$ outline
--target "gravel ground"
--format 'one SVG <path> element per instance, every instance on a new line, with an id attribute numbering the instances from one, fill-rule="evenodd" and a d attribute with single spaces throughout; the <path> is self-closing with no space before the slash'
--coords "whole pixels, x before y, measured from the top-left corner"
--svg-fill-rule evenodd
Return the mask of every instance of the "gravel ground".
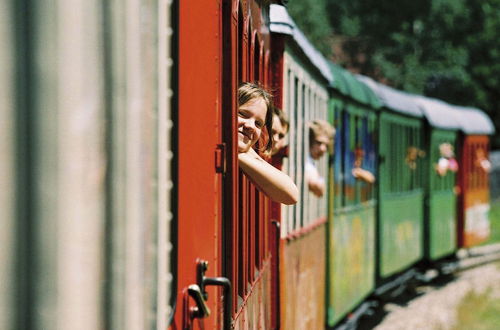
<path id="1" fill-rule="evenodd" d="M 492 297 L 496 297 L 500 298 L 500 263 L 489 264 L 465 271 L 457 275 L 450 281 L 437 285 L 418 287 L 417 292 L 421 295 L 401 303 L 389 303 L 384 306 L 384 312 L 387 313 L 383 319 L 374 329 L 378 330 L 421 329 L 436 329 L 443 330 L 452 328 L 456 321 L 456 310 L 457 306 L 467 293 L 474 291 L 479 294 L 487 292 L 490 292 Z"/>

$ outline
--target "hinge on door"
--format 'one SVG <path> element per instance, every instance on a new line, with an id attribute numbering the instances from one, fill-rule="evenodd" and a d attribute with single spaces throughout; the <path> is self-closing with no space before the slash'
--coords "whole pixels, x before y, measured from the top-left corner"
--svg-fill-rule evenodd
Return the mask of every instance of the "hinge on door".
<path id="1" fill-rule="evenodd" d="M 215 153 L 215 163 L 216 173 L 220 173 L 225 174 L 226 172 L 226 143 L 222 143 L 217 145 Z"/>

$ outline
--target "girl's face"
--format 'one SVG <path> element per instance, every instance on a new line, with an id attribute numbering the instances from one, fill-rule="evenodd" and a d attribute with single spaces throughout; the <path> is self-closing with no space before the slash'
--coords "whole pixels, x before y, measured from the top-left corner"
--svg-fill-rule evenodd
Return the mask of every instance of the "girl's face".
<path id="1" fill-rule="evenodd" d="M 259 140 L 263 128 L 264 128 L 266 119 L 267 107 L 264 99 L 260 97 L 251 100 L 239 107 L 238 112 L 238 152 L 246 152 Z"/>

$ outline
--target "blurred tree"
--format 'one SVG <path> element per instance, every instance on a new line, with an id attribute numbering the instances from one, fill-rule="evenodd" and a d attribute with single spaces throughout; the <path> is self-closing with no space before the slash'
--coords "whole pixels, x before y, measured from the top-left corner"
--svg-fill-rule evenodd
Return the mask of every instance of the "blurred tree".
<path id="1" fill-rule="evenodd" d="M 330 47 L 332 35 L 332 30 L 329 22 L 329 18 L 326 12 L 326 0 L 292 0 L 288 7 L 289 14 L 291 15 L 298 26 L 307 36 L 314 46 L 326 56 L 331 55 L 331 47 Z"/>
<path id="2" fill-rule="evenodd" d="M 397 2 L 386 0 L 292 0 L 288 4 L 290 13 L 298 25 L 319 49 L 336 62 L 354 71 L 370 76 L 382 82 L 407 91 L 438 98 L 454 104 L 478 107 L 489 113 L 500 133 L 500 42 L 500 0 L 401 0 Z M 500 134 L 493 141 L 494 148 L 500 148 Z"/>

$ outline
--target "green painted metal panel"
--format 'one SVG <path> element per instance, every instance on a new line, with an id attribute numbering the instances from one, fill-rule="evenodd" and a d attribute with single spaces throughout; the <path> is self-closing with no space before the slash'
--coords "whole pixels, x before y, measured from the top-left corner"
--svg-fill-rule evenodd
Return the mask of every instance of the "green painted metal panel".
<path id="1" fill-rule="evenodd" d="M 380 258 L 380 275 L 386 277 L 404 269 L 422 258 L 423 254 L 423 191 L 417 191 L 406 194 L 395 194 L 382 196 L 380 204 L 380 234 L 379 239 L 381 251 Z"/>
<path id="2" fill-rule="evenodd" d="M 430 209 L 429 226 L 430 236 L 429 255 L 431 259 L 436 259 L 450 254 L 454 252 L 456 244 L 456 196 L 451 192 L 438 192 L 433 194 L 430 199 Z"/>
<path id="3" fill-rule="evenodd" d="M 403 270 L 423 257 L 424 203 L 423 175 L 425 167 L 422 157 L 418 157 L 413 161 L 409 161 L 409 154 L 412 147 L 420 151 L 422 147 L 422 122 L 418 119 L 390 113 L 381 113 L 379 127 L 379 156 L 381 160 L 379 164 L 379 227 L 378 231 L 379 249 L 379 276 L 385 277 Z"/>
<path id="4" fill-rule="evenodd" d="M 329 271 L 329 291 L 327 307 L 328 319 L 328 325 L 334 325 L 365 298 L 374 289 L 375 269 L 375 203 L 371 202 L 354 208 L 346 209 L 335 214 L 329 228 L 329 257 L 328 261 Z"/>
<path id="5" fill-rule="evenodd" d="M 433 129 L 430 136 L 429 146 L 427 152 L 429 156 L 427 165 L 428 175 L 426 185 L 428 203 L 429 207 L 427 211 L 426 220 L 426 228 L 428 240 L 426 243 L 425 252 L 427 258 L 434 260 L 450 254 L 455 250 L 456 244 L 456 230 L 457 226 L 456 207 L 457 200 L 454 191 L 456 176 L 454 172 L 448 170 L 444 176 L 438 174 L 436 167 L 441 157 L 440 146 L 444 143 L 449 143 L 454 147 L 456 140 L 457 131 L 451 130 Z"/>

